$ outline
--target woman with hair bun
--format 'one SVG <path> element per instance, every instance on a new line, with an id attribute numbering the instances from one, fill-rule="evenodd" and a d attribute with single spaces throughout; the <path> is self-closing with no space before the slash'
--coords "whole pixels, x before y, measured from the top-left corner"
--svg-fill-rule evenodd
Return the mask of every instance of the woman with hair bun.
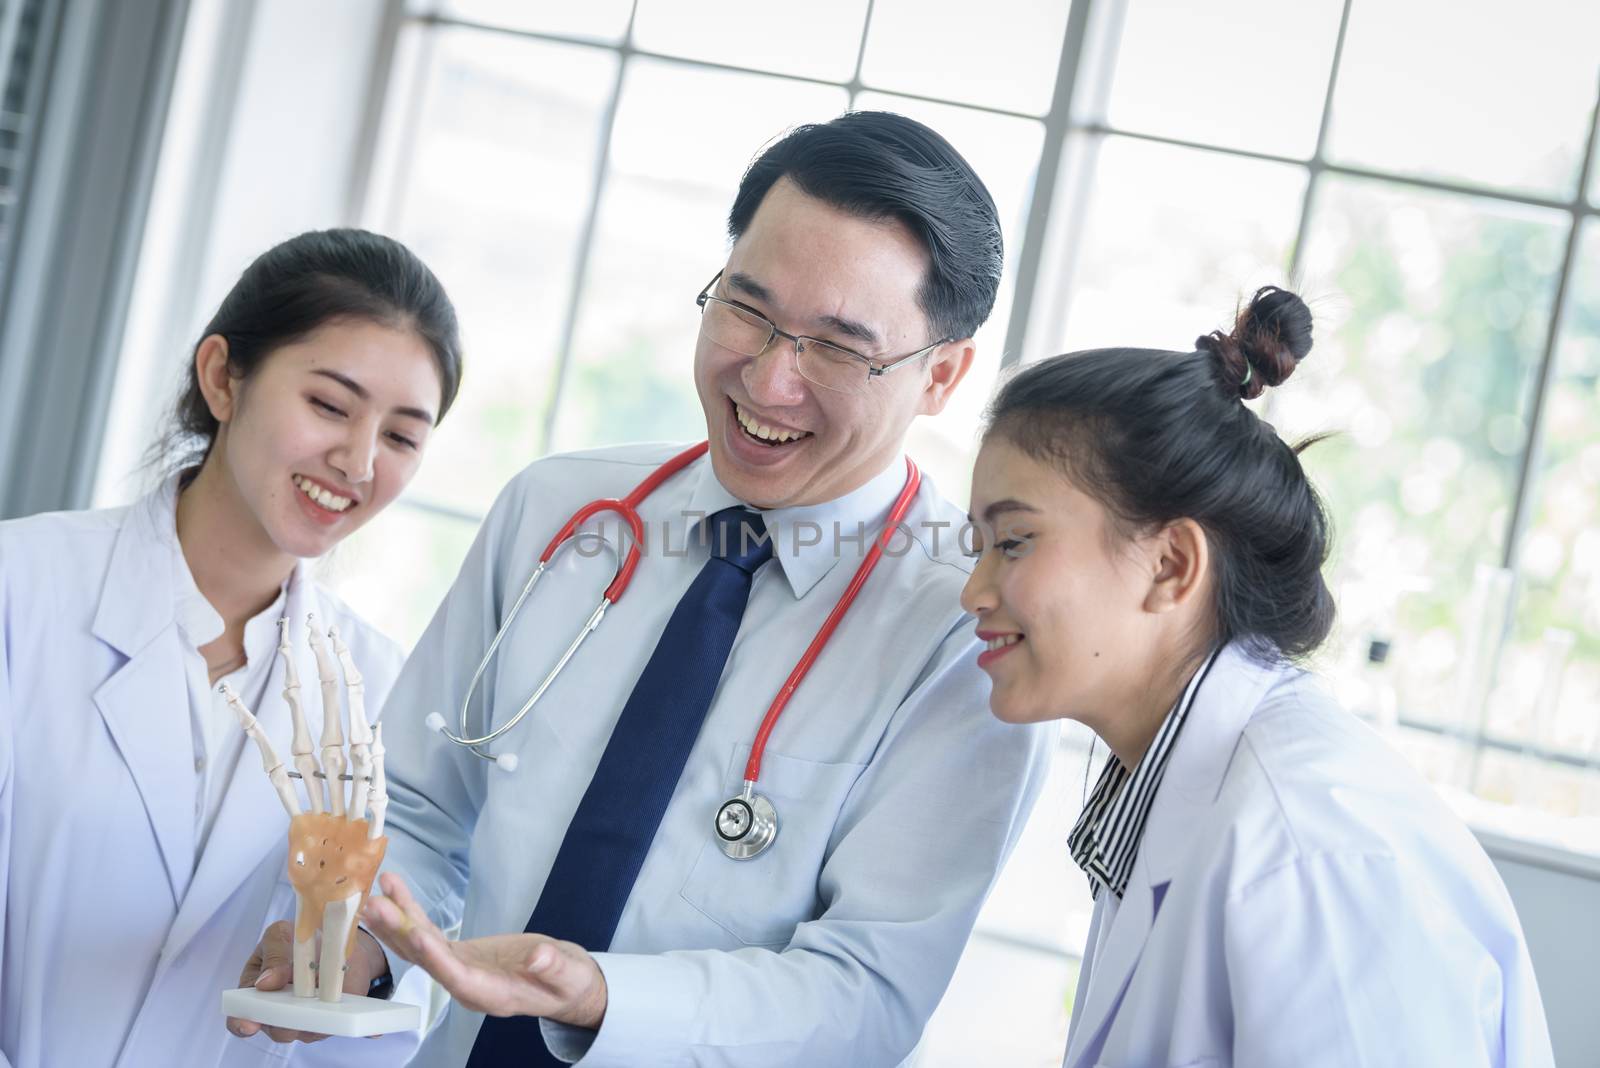
<path id="1" fill-rule="evenodd" d="M 1068 840 L 1074 860 L 1085 870 L 1096 902 L 1068 1036 L 1067 1068 L 1101 1065 L 1356 1065 L 1545 1066 L 1553 1062 L 1543 1008 L 1517 918 L 1504 886 L 1475 838 L 1407 764 L 1297 666 L 1328 636 L 1335 608 L 1321 573 L 1331 536 L 1327 516 L 1293 449 L 1242 402 L 1284 382 L 1311 350 L 1311 313 L 1294 293 L 1265 286 L 1239 315 L 1233 330 L 1199 337 L 1194 352 L 1104 348 L 1032 364 L 1005 385 L 992 405 L 971 491 L 979 560 L 962 597 L 988 647 L 978 661 L 992 679 L 991 712 L 1015 724 L 1066 718 L 1088 725 L 1112 754 Z"/>
<path id="2" fill-rule="evenodd" d="M 0 524 L 0 1061 L 11 1068 L 284 1063 L 266 1035 L 241 1042 L 219 1027 L 219 1002 L 266 923 L 292 913 L 294 896 L 286 877 L 286 815 L 218 687 L 224 681 L 254 709 L 276 752 L 288 758 L 292 736 L 278 623 L 285 618 L 307 716 L 317 737 L 324 712 L 306 636 L 308 617 L 336 630 L 364 676 L 366 705 L 376 716 L 401 667 L 400 647 L 321 588 L 307 566 L 384 510 L 414 477 L 432 430 L 456 396 L 462 367 L 455 312 L 437 277 L 403 244 L 363 230 L 302 233 L 261 254 L 233 285 L 190 354 L 171 433 L 161 446 L 167 478 L 132 507 L 33 516 Z M 345 987 L 365 993 L 384 957 L 366 934 L 351 959 Z M 371 1042 L 340 1055 L 382 1064 L 402 1063 L 418 1035 Z"/>

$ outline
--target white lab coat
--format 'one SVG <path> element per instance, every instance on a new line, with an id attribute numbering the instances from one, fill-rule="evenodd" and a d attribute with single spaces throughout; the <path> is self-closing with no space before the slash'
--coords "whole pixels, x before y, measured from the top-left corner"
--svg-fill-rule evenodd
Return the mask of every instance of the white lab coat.
<path id="1" fill-rule="evenodd" d="M 1261 667 L 1230 646 L 1222 652 L 1184 724 L 1151 809 L 1125 897 L 1102 892 L 1095 908 L 1069 1036 L 1065 1066 L 1243 1066 L 1421 1066 L 1539 1068 L 1554 1063 L 1540 997 L 1512 902 L 1487 856 L 1470 833 L 1401 757 L 1327 696 L 1312 677 L 1295 669 Z"/>
<path id="2" fill-rule="evenodd" d="M 175 606 L 170 487 L 124 509 L 43 515 L 0 524 L 0 913 L 5 918 L 0 964 L 0 1063 L 19 1068 L 143 1068 L 156 1065 L 279 1064 L 292 1052 L 259 1035 L 245 1042 L 225 1032 L 219 993 L 234 985 L 265 924 L 294 914 L 294 898 L 286 876 L 286 817 L 252 745 L 241 754 L 202 856 L 196 857 L 195 749 Z M 369 708 L 379 708 L 401 665 L 401 651 L 314 583 L 303 570 L 290 585 L 286 613 L 302 623 L 312 611 L 323 625 L 336 624 L 364 675 Z M 259 718 L 280 756 L 288 754 L 291 734 L 280 661 L 274 665 Z M 314 659 L 302 642 L 296 647 L 301 694 L 313 736 L 320 734 L 323 712 Z M 418 1039 L 413 1033 L 347 1051 L 378 1064 L 401 1062 Z M 301 1064 L 325 1056 L 312 1046 Z"/>
<path id="3" fill-rule="evenodd" d="M 601 965 L 610 1001 L 599 1034 L 544 1025 L 557 1056 L 591 1066 L 888 1066 L 910 1054 L 949 980 L 984 896 L 1025 820 L 1053 750 L 1054 727 L 1017 728 L 990 717 L 973 620 L 957 603 L 971 566 L 956 542 L 962 516 L 926 481 L 906 520 L 911 535 L 897 537 L 778 721 L 766 752 L 759 789 L 777 805 L 781 830 L 771 848 L 747 862 L 727 858 L 714 841 L 713 817 L 722 801 L 739 792 L 745 760 L 768 705 L 855 571 L 905 480 L 900 462 L 836 502 L 765 513 L 776 556 L 755 574 L 747 608 L 717 691 Z M 385 714 L 390 800 L 386 867 L 403 875 L 442 927 L 462 922 L 462 937 L 522 931 L 620 713 L 677 603 L 709 556 L 695 518 L 736 503 L 703 458 L 660 487 L 641 505 L 650 546 L 626 592 L 526 719 L 490 749 L 520 755 L 520 769 L 509 775 L 424 728 L 425 717 L 437 710 L 454 726 L 470 678 L 546 543 L 576 509 L 596 497 L 623 497 L 678 448 L 638 445 L 543 459 L 515 479 L 493 507 L 454 585 L 401 675 Z M 473 706 L 472 728 L 507 723 L 587 618 L 614 574 L 614 556 L 569 550 L 556 561 L 511 628 Z M 419 1067 L 464 1064 L 482 1019 L 455 1004 L 418 1055 Z M 834 523 L 866 537 L 833 551 Z M 614 519 L 603 529 L 609 544 L 620 542 Z"/>

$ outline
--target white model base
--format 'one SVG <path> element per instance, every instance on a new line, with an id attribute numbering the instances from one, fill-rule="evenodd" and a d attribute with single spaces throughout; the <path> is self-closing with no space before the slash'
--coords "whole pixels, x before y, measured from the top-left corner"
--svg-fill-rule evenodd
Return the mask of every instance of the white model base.
<path id="1" fill-rule="evenodd" d="M 271 1026 L 344 1037 L 363 1037 L 417 1029 L 421 1027 L 421 1009 L 417 1006 L 345 993 L 339 1002 L 326 1003 L 315 997 L 296 997 L 291 990 L 264 991 L 244 987 L 224 991 L 221 1000 L 222 1014 Z"/>

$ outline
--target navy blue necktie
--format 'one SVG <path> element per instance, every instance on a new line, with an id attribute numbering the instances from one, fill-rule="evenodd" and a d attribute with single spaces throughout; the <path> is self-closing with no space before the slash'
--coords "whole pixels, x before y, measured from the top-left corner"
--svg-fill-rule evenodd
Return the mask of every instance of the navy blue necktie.
<path id="1" fill-rule="evenodd" d="M 705 529 L 712 555 L 679 602 L 626 703 L 588 787 L 572 819 L 526 930 L 574 942 L 595 953 L 608 949 L 623 910 L 706 715 L 740 625 L 756 569 L 772 557 L 772 547 L 760 515 L 736 506 L 709 516 Z M 561 1065 L 546 1049 L 536 1017 L 486 1017 L 467 1061 L 468 1068 Z"/>

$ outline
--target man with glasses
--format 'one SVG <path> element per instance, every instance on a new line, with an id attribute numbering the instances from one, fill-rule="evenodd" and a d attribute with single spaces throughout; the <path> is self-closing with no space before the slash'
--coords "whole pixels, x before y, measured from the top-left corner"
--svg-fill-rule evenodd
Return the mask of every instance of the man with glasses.
<path id="1" fill-rule="evenodd" d="M 933 342 L 916 351 L 885 359 L 865 356 L 845 346 L 785 332 L 759 312 L 745 304 L 711 295 L 711 291 L 724 274 L 720 270 L 696 298 L 697 306 L 702 309 L 702 331 L 709 340 L 736 353 L 753 357 L 763 355 L 776 339 L 781 338 L 794 344 L 797 370 L 806 380 L 840 393 L 861 393 L 867 389 L 872 378 L 882 376 L 898 368 L 915 365 L 913 360 L 948 342 L 948 338 Z M 748 282 L 741 278 L 737 284 L 740 289 L 748 288 Z M 869 330 L 865 332 L 864 340 L 875 341 Z"/>
<path id="2" fill-rule="evenodd" d="M 590 499 L 623 497 L 681 448 L 638 444 L 542 459 L 504 490 L 385 710 L 390 838 L 383 891 L 364 917 L 395 961 L 421 964 L 455 1000 L 416 1062 L 432 1065 L 894 1065 L 909 1057 L 945 989 L 984 897 L 1031 808 L 1052 744 L 1048 730 L 1002 726 L 989 716 L 973 624 L 957 604 L 969 567 L 958 541 L 962 512 L 910 477 L 902 449 L 912 419 L 940 412 L 974 361 L 973 333 L 991 311 L 1001 274 L 1001 233 L 991 196 L 961 156 L 930 128 L 894 114 L 863 112 L 795 130 L 766 150 L 746 172 L 729 216 L 730 256 L 696 300 L 702 317 L 692 370 L 707 422 L 709 450 L 638 504 L 646 538 L 628 593 L 518 724 L 484 751 L 517 758 L 510 776 L 424 727 L 429 714 L 460 709 L 477 668 L 550 536 Z M 506 637 L 470 706 L 469 734 L 487 735 L 518 714 L 590 613 L 616 567 L 610 552 L 559 556 Z M 850 585 L 896 501 L 909 502 L 898 532 L 784 707 L 761 757 L 758 784 L 740 794 L 763 715 Z M 278 926 L 263 941 L 264 988 L 287 982 L 287 931 Z M 388 968 L 375 944 L 362 938 L 346 986 L 361 991 Z M 769 848 L 740 850 L 763 798 L 777 807 Z M 582 529 L 621 553 L 629 542 L 597 518 Z"/>

